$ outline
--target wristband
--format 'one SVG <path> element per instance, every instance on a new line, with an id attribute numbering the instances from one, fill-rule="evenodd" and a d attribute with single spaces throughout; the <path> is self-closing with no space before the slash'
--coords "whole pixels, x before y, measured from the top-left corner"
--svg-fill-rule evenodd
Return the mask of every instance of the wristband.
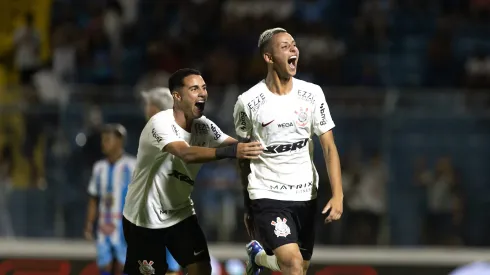
<path id="1" fill-rule="evenodd" d="M 230 146 L 216 148 L 215 154 L 217 159 L 231 158 L 232 159 L 236 158 L 237 151 L 237 147 L 238 143 L 234 143 L 236 144 L 228 145 Z"/>

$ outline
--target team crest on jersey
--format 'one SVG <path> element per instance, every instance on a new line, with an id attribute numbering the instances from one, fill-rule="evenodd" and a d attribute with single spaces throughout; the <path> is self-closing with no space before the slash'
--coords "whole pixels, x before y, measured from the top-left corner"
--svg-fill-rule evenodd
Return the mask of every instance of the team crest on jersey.
<path id="1" fill-rule="evenodd" d="M 308 122 L 308 108 L 305 109 L 301 108 L 300 107 L 299 111 L 295 111 L 295 115 L 296 113 L 298 116 L 296 123 L 297 125 L 302 127 L 306 125 Z"/>
<path id="2" fill-rule="evenodd" d="M 271 225 L 274 226 L 274 233 L 275 233 L 277 237 L 285 237 L 291 234 L 290 227 L 286 224 L 287 220 L 286 218 L 280 219 L 282 218 L 278 217 L 277 216 L 276 221 L 271 221 Z"/>
<path id="3" fill-rule="evenodd" d="M 155 270 L 152 266 L 154 262 L 152 261 L 142 260 L 144 261 L 138 261 L 139 266 L 140 264 L 139 270 L 141 274 L 146 275 L 150 275 L 155 274 Z"/>

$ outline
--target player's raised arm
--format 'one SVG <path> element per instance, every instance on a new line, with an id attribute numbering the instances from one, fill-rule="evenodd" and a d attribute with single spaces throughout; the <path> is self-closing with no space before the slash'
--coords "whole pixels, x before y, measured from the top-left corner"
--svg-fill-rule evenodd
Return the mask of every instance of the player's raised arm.
<path id="1" fill-rule="evenodd" d="M 323 93 L 320 88 L 320 91 L 316 105 L 314 116 L 314 133 L 319 136 L 330 181 L 332 194 L 332 199 L 327 204 L 321 213 L 326 214 L 330 209 L 330 213 L 325 221 L 329 222 L 340 219 L 343 211 L 343 195 L 340 160 L 337 148 L 335 142 L 332 129 L 335 125 L 331 117 L 328 106 Z"/>
<path id="2" fill-rule="evenodd" d="M 100 194 L 97 185 L 99 180 L 97 174 L 96 163 L 93 167 L 91 177 L 88 188 L 89 199 L 87 209 L 87 214 L 85 226 L 84 231 L 85 238 L 88 240 L 92 240 L 93 238 L 94 223 L 97 216 L 97 201 Z"/>

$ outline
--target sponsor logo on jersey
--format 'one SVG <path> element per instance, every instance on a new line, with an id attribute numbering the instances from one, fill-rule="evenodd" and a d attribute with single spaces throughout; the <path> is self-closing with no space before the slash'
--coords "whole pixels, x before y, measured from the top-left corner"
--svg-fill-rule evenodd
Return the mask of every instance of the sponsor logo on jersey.
<path id="1" fill-rule="evenodd" d="M 274 232 L 277 237 L 286 237 L 291 234 L 291 232 L 290 228 L 287 224 L 287 220 L 286 218 L 280 219 L 282 218 L 278 217 L 277 216 L 276 221 L 271 221 L 271 225 L 274 226 Z"/>
<path id="2" fill-rule="evenodd" d="M 309 138 L 304 139 L 304 140 L 292 143 L 283 144 L 275 145 L 271 145 L 266 147 L 266 150 L 264 150 L 264 153 L 270 153 L 272 154 L 277 153 L 281 153 L 291 151 L 293 151 L 304 148 L 308 143 Z"/>
<path id="3" fill-rule="evenodd" d="M 293 125 L 293 123 L 291 122 L 287 122 L 285 123 L 281 123 L 277 125 L 279 128 L 285 128 L 292 127 Z"/>
<path id="4" fill-rule="evenodd" d="M 175 125 L 172 124 L 171 126 L 173 131 L 174 131 L 175 135 L 177 135 L 180 139 L 180 134 L 178 130 Z"/>
<path id="5" fill-rule="evenodd" d="M 173 171 L 169 174 L 167 175 L 176 178 L 180 181 L 185 182 L 191 185 L 194 185 L 194 181 L 188 176 L 184 174 L 183 174 L 176 170 L 171 170 Z"/>
<path id="6" fill-rule="evenodd" d="M 211 124 L 211 129 L 214 135 L 214 140 L 218 140 L 221 136 L 222 135 L 215 125 L 213 124 Z"/>
<path id="7" fill-rule="evenodd" d="M 281 184 L 271 185 L 269 186 L 271 190 L 291 191 L 295 191 L 293 192 L 297 194 L 307 193 L 311 192 L 311 191 L 313 187 L 313 182 L 309 182 L 297 185 L 285 185 Z"/>
<path id="8" fill-rule="evenodd" d="M 162 137 L 158 135 L 155 128 L 153 128 L 152 131 L 152 135 L 159 144 L 163 139 Z"/>
<path id="9" fill-rule="evenodd" d="M 327 122 L 326 121 L 325 107 L 325 103 L 321 103 L 320 108 L 320 114 L 321 118 L 320 125 L 326 125 Z"/>
<path id="10" fill-rule="evenodd" d="M 149 261 L 145 260 L 141 261 L 139 260 L 138 262 L 139 266 L 139 270 L 141 274 L 146 275 L 150 275 L 155 274 L 155 269 L 151 266 L 155 263 L 153 261 Z"/>
<path id="11" fill-rule="evenodd" d="M 316 103 L 315 102 L 315 99 L 312 93 L 302 90 L 298 90 L 298 97 L 302 100 L 306 101 L 312 104 Z"/>
<path id="12" fill-rule="evenodd" d="M 266 102 L 266 98 L 264 94 L 262 92 L 261 94 L 255 97 L 254 99 L 247 103 L 248 108 L 252 111 L 250 112 L 255 112 Z"/>
<path id="13" fill-rule="evenodd" d="M 247 127 L 247 125 L 246 116 L 247 116 L 245 112 L 241 112 L 239 113 L 239 117 L 240 125 L 241 125 L 239 129 L 243 131 L 246 131 Z"/>
<path id="14" fill-rule="evenodd" d="M 295 114 L 298 116 L 296 122 L 297 125 L 302 127 L 306 125 L 308 122 L 308 108 L 305 109 L 301 108 L 300 107 L 299 111 L 295 111 Z"/>
<path id="15" fill-rule="evenodd" d="M 194 127 L 197 134 L 200 135 L 207 135 L 209 131 L 209 126 L 207 124 L 199 123 L 195 123 Z"/>

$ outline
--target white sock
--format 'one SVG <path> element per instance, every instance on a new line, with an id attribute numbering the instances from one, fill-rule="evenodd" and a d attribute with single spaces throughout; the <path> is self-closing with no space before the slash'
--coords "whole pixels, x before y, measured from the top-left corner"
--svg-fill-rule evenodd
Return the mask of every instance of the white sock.
<path id="1" fill-rule="evenodd" d="M 265 253 L 265 251 L 260 251 L 255 257 L 255 263 L 260 266 L 265 267 L 273 271 L 281 271 L 281 270 L 278 264 L 276 256 L 270 256 Z"/>

